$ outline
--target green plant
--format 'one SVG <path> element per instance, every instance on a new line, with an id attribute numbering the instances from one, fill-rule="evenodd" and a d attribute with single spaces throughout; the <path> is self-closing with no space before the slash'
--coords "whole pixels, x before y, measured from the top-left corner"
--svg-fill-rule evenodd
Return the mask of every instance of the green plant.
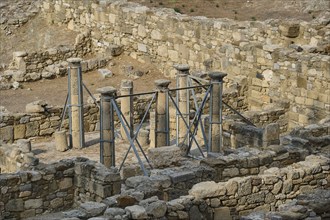
<path id="1" fill-rule="evenodd" d="M 159 2 L 159 5 L 163 5 L 163 3 L 161 2 Z"/>
<path id="2" fill-rule="evenodd" d="M 219 8 L 219 4 L 216 4 L 216 7 Z"/>
<path id="3" fill-rule="evenodd" d="M 183 3 L 182 5 L 183 9 L 185 6 Z"/>
<path id="4" fill-rule="evenodd" d="M 153 3 L 153 1 L 151 0 L 148 2 Z"/>
<path id="5" fill-rule="evenodd" d="M 195 10 L 194 9 L 190 9 L 190 12 L 194 12 Z"/>
<path id="6" fill-rule="evenodd" d="M 251 19 L 252 21 L 256 21 L 256 17 L 252 16 Z"/>
<path id="7" fill-rule="evenodd" d="M 174 10 L 175 12 L 180 13 L 181 13 L 181 10 L 179 8 L 175 7 Z"/>

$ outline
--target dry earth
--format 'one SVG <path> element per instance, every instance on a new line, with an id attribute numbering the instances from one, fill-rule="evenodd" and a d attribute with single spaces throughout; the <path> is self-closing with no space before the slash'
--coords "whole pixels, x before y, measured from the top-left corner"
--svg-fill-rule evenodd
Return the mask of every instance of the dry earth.
<path id="1" fill-rule="evenodd" d="M 211 18 L 228 18 L 238 20 L 256 20 L 279 19 L 296 19 L 309 21 L 316 17 L 319 13 L 318 8 L 314 6 L 327 1 L 328 0 L 309 0 L 308 4 L 303 2 L 305 0 L 127 0 L 131 2 L 136 2 L 149 7 L 166 8 L 173 8 L 176 12 L 193 16 L 205 16 Z"/>

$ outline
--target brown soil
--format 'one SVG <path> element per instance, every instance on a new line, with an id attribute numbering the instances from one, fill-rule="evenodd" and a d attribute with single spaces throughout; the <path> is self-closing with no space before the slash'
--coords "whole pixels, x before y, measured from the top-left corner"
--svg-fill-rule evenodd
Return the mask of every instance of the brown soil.
<path id="1" fill-rule="evenodd" d="M 127 0 L 131 2 L 136 2 L 149 7 L 164 8 L 173 8 L 176 12 L 193 16 L 205 16 L 211 18 L 228 18 L 236 20 L 256 20 L 279 19 L 299 19 L 309 21 L 316 17 L 318 12 L 304 12 L 301 0 L 297 1 L 293 0 L 224 0 L 151 0 Z"/>
<path id="2" fill-rule="evenodd" d="M 118 89 L 120 88 L 121 79 L 129 79 L 133 80 L 134 86 L 134 92 L 141 92 L 152 91 L 155 87 L 154 80 L 164 78 L 163 74 L 152 64 L 148 63 L 141 63 L 129 57 L 129 56 L 122 55 L 111 60 L 112 65 L 108 68 L 114 73 L 113 77 L 104 79 L 101 76 L 97 71 L 88 72 L 83 74 L 83 81 L 86 86 L 91 92 L 93 94 L 97 93 L 95 89 L 107 86 L 113 86 Z M 15 90 L 4 90 L 0 91 L 0 106 L 3 106 L 11 112 L 25 112 L 25 108 L 26 104 L 37 100 L 43 100 L 47 101 L 48 105 L 64 105 L 64 104 L 68 89 L 67 76 L 59 78 L 28 83 L 23 83 L 21 89 Z M 123 67 L 128 65 L 130 65 L 137 69 L 148 72 L 144 75 L 137 79 L 128 78 L 123 72 Z M 84 89 L 84 100 L 88 98 L 88 93 Z"/>

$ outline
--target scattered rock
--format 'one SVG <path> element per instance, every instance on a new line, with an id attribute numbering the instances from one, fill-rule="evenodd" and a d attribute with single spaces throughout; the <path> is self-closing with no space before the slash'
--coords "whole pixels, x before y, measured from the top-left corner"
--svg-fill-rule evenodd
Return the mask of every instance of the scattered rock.
<path id="1" fill-rule="evenodd" d="M 100 74 L 103 79 L 112 77 L 113 75 L 112 71 L 111 71 L 107 69 L 98 69 L 99 74 Z"/>

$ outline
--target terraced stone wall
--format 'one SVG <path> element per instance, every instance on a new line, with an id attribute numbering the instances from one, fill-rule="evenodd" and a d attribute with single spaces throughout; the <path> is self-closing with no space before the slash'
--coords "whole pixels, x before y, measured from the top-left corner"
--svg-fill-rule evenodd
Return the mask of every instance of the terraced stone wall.
<path id="1" fill-rule="evenodd" d="M 220 70 L 229 73 L 225 80 L 228 84 L 238 79 L 245 79 L 248 84 L 248 92 L 243 95 L 251 110 L 260 109 L 267 106 L 271 103 L 281 103 L 285 101 L 289 103 L 289 129 L 301 125 L 314 123 L 328 115 L 330 110 L 330 89 L 329 81 L 330 77 L 329 38 L 329 31 L 327 14 L 310 22 L 299 22 L 272 20 L 261 22 L 255 21 L 241 22 L 225 19 L 208 19 L 204 17 L 191 17 L 179 14 L 170 9 L 152 9 L 139 5 L 122 1 L 77 1 L 67 0 L 53 1 L 49 0 L 43 2 L 42 11 L 48 15 L 49 22 L 57 24 L 66 24 L 70 30 L 91 30 L 93 49 L 100 52 L 107 51 L 112 44 L 124 46 L 126 53 L 140 61 L 150 60 L 156 63 L 166 76 L 174 76 L 176 72 L 172 64 L 187 63 L 196 71 Z"/>

